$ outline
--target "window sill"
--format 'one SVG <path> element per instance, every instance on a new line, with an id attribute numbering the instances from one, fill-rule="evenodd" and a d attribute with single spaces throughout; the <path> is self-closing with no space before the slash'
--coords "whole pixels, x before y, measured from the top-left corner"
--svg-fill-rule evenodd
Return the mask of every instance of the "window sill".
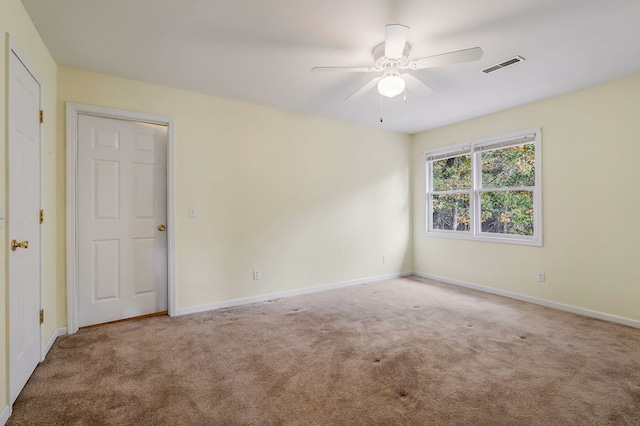
<path id="1" fill-rule="evenodd" d="M 499 243 L 508 244 L 542 247 L 542 239 L 533 237 L 529 238 L 519 238 L 516 236 L 511 236 L 507 237 L 503 236 L 493 236 L 485 234 L 477 235 L 472 235 L 469 233 L 465 234 L 461 232 L 433 231 L 424 232 L 424 236 L 431 237 L 466 240 L 481 242 Z"/>

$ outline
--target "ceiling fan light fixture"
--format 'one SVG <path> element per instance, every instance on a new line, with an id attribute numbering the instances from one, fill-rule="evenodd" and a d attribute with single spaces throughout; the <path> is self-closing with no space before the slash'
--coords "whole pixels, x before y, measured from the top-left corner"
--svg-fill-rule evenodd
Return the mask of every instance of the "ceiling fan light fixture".
<path id="1" fill-rule="evenodd" d="M 384 76 L 378 83 L 378 92 L 382 95 L 391 98 L 403 93 L 406 84 L 403 78 L 399 74 L 395 73 L 389 73 Z"/>

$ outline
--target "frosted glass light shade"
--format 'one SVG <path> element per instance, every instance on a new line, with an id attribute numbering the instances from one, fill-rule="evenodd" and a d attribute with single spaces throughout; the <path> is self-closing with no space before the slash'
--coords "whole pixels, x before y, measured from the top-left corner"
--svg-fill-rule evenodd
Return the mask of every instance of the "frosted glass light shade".
<path id="1" fill-rule="evenodd" d="M 393 97 L 398 95 L 404 91 L 405 87 L 405 82 L 403 78 L 397 74 L 394 73 L 385 75 L 379 82 L 377 86 L 380 94 L 387 97 Z"/>

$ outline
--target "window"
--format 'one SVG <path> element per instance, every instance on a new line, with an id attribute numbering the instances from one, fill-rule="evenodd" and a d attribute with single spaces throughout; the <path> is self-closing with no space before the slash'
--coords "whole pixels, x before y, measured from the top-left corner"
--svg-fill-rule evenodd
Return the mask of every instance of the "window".
<path id="1" fill-rule="evenodd" d="M 541 245 L 541 169 L 540 130 L 525 132 L 473 143 L 426 152 L 426 216 L 427 235 L 440 236 L 533 245 Z"/>

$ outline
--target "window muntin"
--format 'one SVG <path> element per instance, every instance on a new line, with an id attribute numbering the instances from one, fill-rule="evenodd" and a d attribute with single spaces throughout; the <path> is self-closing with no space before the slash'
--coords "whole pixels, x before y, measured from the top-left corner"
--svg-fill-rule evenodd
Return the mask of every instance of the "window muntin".
<path id="1" fill-rule="evenodd" d="M 541 245 L 540 166 L 540 130 L 532 131 L 426 153 L 427 190 L 426 196 L 427 234 L 532 245 Z"/>

